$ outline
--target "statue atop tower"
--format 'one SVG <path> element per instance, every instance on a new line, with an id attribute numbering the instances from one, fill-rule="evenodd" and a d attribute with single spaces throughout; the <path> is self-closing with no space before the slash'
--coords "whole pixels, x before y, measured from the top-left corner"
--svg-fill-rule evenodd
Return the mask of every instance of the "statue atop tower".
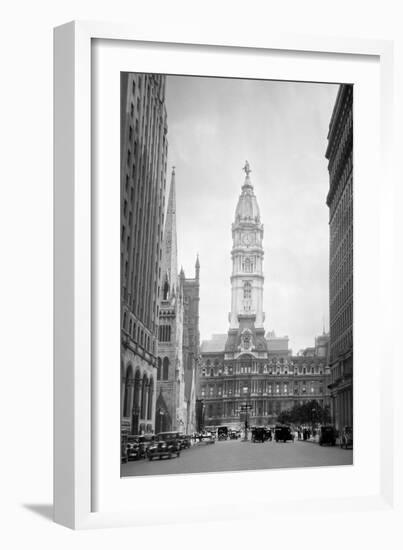
<path id="1" fill-rule="evenodd" d="M 251 171 L 250 166 L 248 161 L 246 159 L 245 163 L 245 167 L 244 165 L 243 169 L 245 172 L 247 177 L 248 177 Z"/>

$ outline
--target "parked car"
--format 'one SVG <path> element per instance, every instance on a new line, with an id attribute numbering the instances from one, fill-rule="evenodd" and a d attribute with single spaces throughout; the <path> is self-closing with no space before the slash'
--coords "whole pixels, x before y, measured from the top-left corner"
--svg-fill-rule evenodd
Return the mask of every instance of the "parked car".
<path id="1" fill-rule="evenodd" d="M 346 450 L 348 447 L 353 447 L 353 428 L 348 426 L 346 426 L 343 430 L 341 434 L 340 441 L 340 447 L 343 448 L 343 446 Z"/>
<path id="2" fill-rule="evenodd" d="M 235 440 L 240 438 L 241 437 L 241 433 L 240 430 L 231 430 L 229 434 L 229 438 L 231 439 L 235 439 Z"/>
<path id="3" fill-rule="evenodd" d="M 126 463 L 128 462 L 127 447 L 127 437 L 126 435 L 122 435 L 121 438 L 121 461 L 122 463 Z"/>
<path id="4" fill-rule="evenodd" d="M 227 426 L 219 426 L 217 430 L 218 440 L 227 440 L 229 436 L 229 431 Z"/>
<path id="5" fill-rule="evenodd" d="M 140 448 L 139 437 L 135 436 L 128 436 L 127 441 L 126 448 L 127 458 L 129 461 L 132 460 L 137 460 L 142 457 L 141 456 Z"/>
<path id="6" fill-rule="evenodd" d="M 206 432 L 199 435 L 199 442 L 203 444 L 214 444 L 215 442 L 215 438 L 213 434 L 211 433 Z"/>
<path id="7" fill-rule="evenodd" d="M 332 426 L 321 426 L 320 428 L 319 441 L 319 445 L 329 444 L 333 446 L 335 445 L 336 441 L 336 431 L 334 427 Z"/>
<path id="8" fill-rule="evenodd" d="M 161 442 L 161 441 L 166 442 L 172 443 L 176 448 L 176 449 L 180 451 L 181 449 L 180 436 L 181 436 L 180 432 L 176 431 L 171 431 L 169 432 L 162 432 L 158 433 L 155 437 L 155 440 Z"/>
<path id="9" fill-rule="evenodd" d="M 252 430 L 252 442 L 259 442 L 264 443 L 267 439 L 266 435 L 266 431 L 264 427 L 253 427 Z"/>
<path id="10" fill-rule="evenodd" d="M 275 429 L 275 441 L 277 442 L 281 441 L 285 442 L 290 441 L 294 441 L 294 436 L 289 426 L 276 426 Z"/>
<path id="11" fill-rule="evenodd" d="M 178 457 L 180 456 L 180 451 L 177 445 L 174 440 L 160 440 L 152 443 L 149 447 L 147 451 L 147 456 L 150 462 L 157 457 L 161 459 L 165 457 L 167 458 Z"/>
<path id="12" fill-rule="evenodd" d="M 139 437 L 140 455 L 144 459 L 147 455 L 147 451 L 149 447 L 155 440 L 155 436 L 151 434 L 146 434 L 144 435 Z"/>
<path id="13" fill-rule="evenodd" d="M 189 435 L 183 434 L 179 434 L 178 439 L 180 444 L 180 448 L 183 449 L 185 449 L 190 448 L 191 444 L 191 436 Z"/>

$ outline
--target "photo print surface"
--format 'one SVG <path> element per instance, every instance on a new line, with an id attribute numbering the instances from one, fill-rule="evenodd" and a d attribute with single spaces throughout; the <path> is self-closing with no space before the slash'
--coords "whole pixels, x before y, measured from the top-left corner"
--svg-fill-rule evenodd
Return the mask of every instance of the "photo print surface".
<path id="1" fill-rule="evenodd" d="M 120 257 L 121 289 L 121 476 L 138 476 L 353 464 L 353 89 L 351 85 L 202 77 L 121 72 L 121 253 Z"/>

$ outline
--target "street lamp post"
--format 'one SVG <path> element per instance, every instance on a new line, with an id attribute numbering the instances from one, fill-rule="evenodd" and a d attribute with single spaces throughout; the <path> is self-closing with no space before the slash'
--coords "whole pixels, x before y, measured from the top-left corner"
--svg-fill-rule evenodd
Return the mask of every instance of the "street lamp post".
<path id="1" fill-rule="evenodd" d="M 248 430 L 249 412 L 250 408 L 251 410 L 251 405 L 247 403 L 246 402 L 243 406 L 242 404 L 240 411 L 244 413 L 245 417 L 244 424 L 244 437 L 243 441 L 248 441 Z"/>
<path id="2" fill-rule="evenodd" d="M 311 412 L 311 416 L 312 432 L 312 436 L 314 436 L 314 425 L 315 427 L 314 421 L 314 417 L 316 410 L 315 408 L 312 408 Z"/>
<path id="3" fill-rule="evenodd" d="M 163 428 L 163 418 L 165 414 L 165 411 L 161 408 L 158 409 L 159 419 L 159 432 L 165 431 L 161 428 Z"/>

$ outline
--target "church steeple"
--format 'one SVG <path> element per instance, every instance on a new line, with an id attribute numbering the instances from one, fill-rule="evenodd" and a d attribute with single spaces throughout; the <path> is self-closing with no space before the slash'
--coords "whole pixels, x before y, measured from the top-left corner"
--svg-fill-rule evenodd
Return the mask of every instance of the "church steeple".
<path id="1" fill-rule="evenodd" d="M 177 243 L 176 220 L 176 200 L 175 167 L 172 167 L 171 179 L 164 233 L 161 268 L 161 278 L 162 300 L 168 300 L 175 294 L 175 290 L 177 283 L 178 274 L 177 261 Z"/>

